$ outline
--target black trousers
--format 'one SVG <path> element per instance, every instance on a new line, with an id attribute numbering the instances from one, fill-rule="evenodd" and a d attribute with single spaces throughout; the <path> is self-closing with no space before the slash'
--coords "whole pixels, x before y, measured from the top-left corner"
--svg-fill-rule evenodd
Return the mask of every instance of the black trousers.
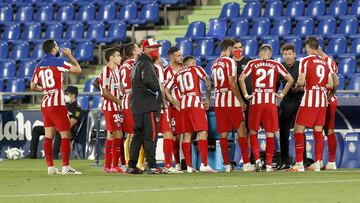
<path id="1" fill-rule="evenodd" d="M 37 152 L 40 136 L 45 135 L 45 131 L 44 126 L 35 126 L 32 130 L 32 136 L 30 144 L 30 151 L 29 158 L 37 158 Z M 54 159 L 58 159 L 61 145 L 61 137 L 59 132 L 56 132 L 54 139 L 53 150 L 53 155 Z"/>
<path id="2" fill-rule="evenodd" d="M 139 150 L 143 144 L 146 159 L 148 163 L 149 168 L 157 168 L 156 159 L 156 147 L 158 135 L 158 130 L 159 112 L 149 112 L 142 114 L 133 114 L 134 120 L 134 135 L 132 141 L 130 145 L 130 158 L 128 164 L 130 168 L 135 168 L 138 160 L 139 154 Z"/>
<path id="3" fill-rule="evenodd" d="M 289 135 L 290 131 L 294 126 L 296 115 L 300 105 L 300 101 L 294 100 L 284 100 L 280 103 L 279 114 L 279 118 L 280 138 L 280 144 L 281 158 L 281 162 L 286 164 L 290 164 L 289 151 Z"/>

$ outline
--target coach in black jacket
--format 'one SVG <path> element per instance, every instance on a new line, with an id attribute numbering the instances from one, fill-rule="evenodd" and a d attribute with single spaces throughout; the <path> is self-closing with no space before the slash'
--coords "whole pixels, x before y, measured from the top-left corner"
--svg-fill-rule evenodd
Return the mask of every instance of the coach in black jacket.
<path id="1" fill-rule="evenodd" d="M 155 67 L 153 61 L 159 57 L 158 50 L 159 44 L 151 38 L 143 41 L 142 45 L 144 53 L 139 55 L 132 71 L 132 93 L 130 101 L 131 110 L 134 118 L 134 136 L 130 146 L 130 159 L 128 163 L 129 167 L 128 173 L 142 173 L 136 166 L 141 146 L 142 144 L 144 146 L 145 154 L 148 165 L 148 173 L 153 174 L 161 174 L 162 170 L 157 166 L 155 157 L 158 129 L 159 114 L 161 106 L 162 97 L 160 85 L 157 76 Z"/>

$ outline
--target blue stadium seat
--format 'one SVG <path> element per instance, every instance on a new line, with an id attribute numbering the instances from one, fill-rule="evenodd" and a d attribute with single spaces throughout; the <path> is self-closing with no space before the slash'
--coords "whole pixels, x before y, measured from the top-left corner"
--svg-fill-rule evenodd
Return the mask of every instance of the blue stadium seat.
<path id="1" fill-rule="evenodd" d="M 60 40 L 62 41 L 58 41 L 58 46 L 61 48 L 67 48 L 72 49 L 72 45 L 70 41 L 66 41 Z"/>
<path id="2" fill-rule="evenodd" d="M 325 17 L 319 17 L 319 25 L 318 23 L 316 34 L 323 35 L 330 35 L 335 33 L 336 27 L 336 20 L 334 18 L 327 16 Z"/>
<path id="3" fill-rule="evenodd" d="M 17 59 L 21 59 L 28 58 L 29 56 L 30 47 L 29 43 L 24 41 L 25 42 L 17 42 L 13 44 L 12 52 L 10 54 L 10 58 Z"/>
<path id="4" fill-rule="evenodd" d="M 89 106 L 89 96 L 78 96 L 77 98 L 77 102 L 81 107 L 82 110 L 87 110 Z"/>
<path id="5" fill-rule="evenodd" d="M 159 47 L 160 58 L 161 57 L 167 57 L 167 52 L 168 50 L 171 46 L 171 42 L 167 40 L 161 40 L 157 42 L 161 45 L 163 46 Z"/>
<path id="6" fill-rule="evenodd" d="M 339 84 L 338 85 L 337 89 L 340 90 L 344 90 L 345 88 L 345 77 L 342 75 L 338 75 Z"/>
<path id="7" fill-rule="evenodd" d="M 62 38 L 63 30 L 64 32 L 63 25 L 59 22 L 55 22 L 57 23 L 52 23 L 47 25 L 44 38 L 47 39 L 52 39 L 57 40 Z"/>
<path id="8" fill-rule="evenodd" d="M 268 35 L 270 31 L 270 20 L 267 18 L 257 18 L 257 19 L 253 21 L 253 26 L 251 32 L 250 30 L 250 35 L 254 36 L 258 36 L 258 37 L 266 35 Z"/>
<path id="9" fill-rule="evenodd" d="M 358 32 L 358 19 L 354 16 L 344 16 L 346 17 L 342 17 L 341 20 L 340 26 L 338 32 L 339 34 L 352 35 L 357 34 Z"/>
<path id="10" fill-rule="evenodd" d="M 32 58 L 38 59 L 43 57 L 45 53 L 43 51 L 42 47 L 42 43 L 39 43 L 35 44 L 35 46 L 32 52 L 31 57 Z"/>
<path id="11" fill-rule="evenodd" d="M 187 31 L 185 35 L 185 37 L 190 38 L 194 38 L 203 37 L 205 36 L 206 26 L 204 22 L 200 21 L 194 21 L 188 26 Z"/>
<path id="12" fill-rule="evenodd" d="M 16 23 L 8 23 L 10 24 L 5 24 L 5 28 L 2 34 L 2 39 L 5 40 L 18 40 L 20 38 L 20 34 L 21 28 L 20 24 Z"/>
<path id="13" fill-rule="evenodd" d="M 93 50 L 94 48 L 93 43 L 89 42 L 84 42 L 77 44 L 76 48 L 74 52 L 74 57 L 79 61 L 92 61 L 93 59 Z"/>
<path id="14" fill-rule="evenodd" d="M 260 16 L 261 12 L 261 6 L 260 2 L 248 2 L 244 7 L 242 12 L 241 17 L 252 18 L 252 19 Z"/>
<path id="15" fill-rule="evenodd" d="M 301 54 L 303 49 L 303 42 L 301 38 L 296 36 L 284 36 L 284 39 L 286 43 L 289 43 L 294 45 L 295 47 L 295 51 L 297 55 Z"/>
<path id="16" fill-rule="evenodd" d="M 240 14 L 240 7 L 239 3 L 235 2 L 230 2 L 223 5 L 219 18 L 223 18 L 229 20 L 233 18 L 235 18 L 239 16 Z"/>
<path id="17" fill-rule="evenodd" d="M 12 21 L 13 15 L 13 8 L 11 7 L 5 6 L 1 6 L 0 9 L 0 22 L 8 22 Z"/>
<path id="18" fill-rule="evenodd" d="M 358 76 L 353 76 L 355 77 L 351 77 L 350 80 L 348 88 L 350 90 L 360 90 L 360 77 Z"/>
<path id="19" fill-rule="evenodd" d="M 230 28 L 227 35 L 230 36 L 235 37 L 246 36 L 248 34 L 249 28 L 249 23 L 247 19 L 243 18 L 236 18 L 231 21 Z"/>
<path id="20" fill-rule="evenodd" d="M 207 63 L 204 69 L 207 75 L 210 75 L 208 76 L 212 77 L 212 73 L 211 71 L 213 70 L 211 70 L 213 63 L 212 59 L 211 61 L 207 61 Z M 211 127 L 209 126 L 213 131 L 214 132 L 216 133 L 216 123 L 215 124 L 215 125 L 213 123 Z M 210 134 L 210 129 L 209 132 Z M 211 115 L 210 113 L 209 115 Z M 213 118 L 215 119 L 215 117 Z M 216 121 L 213 121 L 215 122 L 216 122 Z M 215 130 L 214 128 L 215 127 Z"/>
<path id="21" fill-rule="evenodd" d="M 330 39 L 330 41 L 327 47 L 326 48 L 326 53 L 335 57 L 336 57 L 340 54 L 342 54 L 346 52 L 347 45 L 346 40 L 346 38 L 342 36 L 337 36 L 335 37 Z"/>
<path id="22" fill-rule="evenodd" d="M 227 27 L 226 20 L 222 19 L 210 19 L 209 22 L 209 29 L 207 33 L 207 37 L 212 37 L 220 40 L 221 39 L 226 35 Z"/>
<path id="23" fill-rule="evenodd" d="M 130 4 L 123 5 L 120 10 L 120 12 L 118 18 L 120 20 L 126 22 L 136 19 L 138 11 L 137 10 L 137 5 L 133 3 L 128 3 Z"/>
<path id="24" fill-rule="evenodd" d="M 154 3 L 152 4 L 145 4 L 142 8 L 139 18 L 132 20 L 128 21 L 132 24 L 140 24 L 151 23 L 155 23 L 159 21 L 159 16 L 160 14 L 159 5 Z"/>
<path id="25" fill-rule="evenodd" d="M 266 6 L 264 12 L 263 17 L 268 17 L 272 18 L 280 16 L 282 16 L 282 12 L 283 8 L 282 3 L 281 1 L 274 0 L 272 1 L 268 1 L 266 2 Z"/>
<path id="26" fill-rule="evenodd" d="M 29 6 L 22 6 L 18 8 L 15 19 L 17 21 L 27 22 L 32 21 L 33 17 L 33 13 L 34 13 L 33 7 Z"/>
<path id="27" fill-rule="evenodd" d="M 116 15 L 116 6 L 114 4 L 110 3 L 109 4 L 105 4 L 101 5 L 99 12 L 97 16 L 97 20 L 102 21 L 111 21 L 115 19 Z"/>
<path id="28" fill-rule="evenodd" d="M 278 38 L 273 36 L 265 36 L 261 38 L 264 45 L 265 44 L 270 44 L 272 47 L 272 52 L 273 56 L 279 54 L 280 50 L 280 42 Z"/>
<path id="29" fill-rule="evenodd" d="M 331 2 L 328 14 L 330 16 L 338 17 L 346 15 L 348 8 L 347 2 L 343 0 L 336 0 L 338 1 L 333 1 Z"/>
<path id="30" fill-rule="evenodd" d="M 355 54 L 356 56 L 360 56 L 360 38 L 354 38 L 351 43 L 350 52 L 351 53 Z"/>
<path id="31" fill-rule="evenodd" d="M 73 5 L 71 4 L 67 4 L 69 5 L 64 5 L 60 7 L 56 15 L 55 20 L 58 21 L 65 22 L 72 21 L 74 19 L 75 13 L 75 9 Z"/>
<path id="32" fill-rule="evenodd" d="M 257 55 L 258 49 L 258 41 L 255 39 L 244 39 L 246 40 L 242 40 L 243 48 L 243 54 L 246 56 L 252 57 Z"/>
<path id="33" fill-rule="evenodd" d="M 73 40 L 74 39 L 78 39 L 83 38 L 84 29 L 84 25 L 82 23 L 78 22 L 74 22 L 69 24 L 68 25 L 65 35 L 65 39 L 69 39 Z"/>
<path id="34" fill-rule="evenodd" d="M 88 29 L 85 36 L 86 39 L 84 39 L 88 41 L 90 40 L 95 41 L 99 38 L 103 38 L 105 33 L 105 24 L 103 22 L 99 22 L 95 21 L 96 22 L 92 22 L 88 23 Z"/>
<path id="35" fill-rule="evenodd" d="M 288 16 L 292 18 L 296 18 L 302 16 L 303 16 L 304 10 L 304 2 L 299 0 L 298 1 L 294 1 L 288 2 L 287 8 L 286 6 L 285 16 Z"/>
<path id="36" fill-rule="evenodd" d="M 360 2 L 359 0 L 355 0 L 357 1 L 354 1 L 351 7 L 350 15 L 354 15 L 358 17 L 360 16 Z"/>
<path id="37" fill-rule="evenodd" d="M 360 138 L 359 133 L 353 132 L 355 133 L 348 133 L 345 135 L 344 142 L 343 154 L 340 166 L 340 168 L 360 168 Z"/>
<path id="38" fill-rule="evenodd" d="M 185 56 L 192 55 L 192 48 L 193 50 L 192 41 L 190 39 L 182 38 L 177 38 L 176 40 L 177 44 L 176 45 L 181 51 L 184 57 Z"/>
<path id="39" fill-rule="evenodd" d="M 94 96 L 92 100 L 93 101 L 91 106 L 90 109 L 99 108 L 101 108 L 102 104 L 101 100 L 101 96 Z"/>
<path id="40" fill-rule="evenodd" d="M 7 86 L 5 92 L 24 92 L 25 90 L 25 83 L 24 79 L 12 78 L 8 80 Z M 24 96 L 4 96 L 4 101 L 7 102 L 11 100 L 18 99 L 22 99 L 26 97 Z"/>
<path id="41" fill-rule="evenodd" d="M 96 11 L 95 6 L 92 4 L 88 4 L 80 7 L 79 11 L 77 13 L 77 18 L 75 18 L 79 21 L 86 22 L 93 20 L 94 20 Z"/>
<path id="42" fill-rule="evenodd" d="M 4 61 L 0 62 L 0 78 L 11 78 L 15 77 L 16 73 L 16 65 L 15 61 L 10 60 L 8 61 Z"/>
<path id="43" fill-rule="evenodd" d="M 305 15 L 308 16 L 315 18 L 321 16 L 323 16 L 325 13 L 326 8 L 325 6 L 325 2 L 323 1 L 311 1 L 308 5 L 305 12 Z"/>
<path id="44" fill-rule="evenodd" d="M 124 41 L 126 37 L 126 24 L 123 22 L 116 21 L 109 24 L 109 29 L 107 33 L 106 31 L 106 36 L 103 38 L 96 38 L 97 43 L 98 42 L 101 42 L 108 43 L 116 41 Z"/>
<path id="45" fill-rule="evenodd" d="M 8 56 L 8 43 L 4 41 L 0 41 L 0 58 L 7 58 Z"/>
<path id="46" fill-rule="evenodd" d="M 46 22 L 48 22 L 52 20 L 54 13 L 54 9 L 52 5 L 46 5 L 38 7 L 37 11 L 34 18 L 35 21 Z"/>
<path id="47" fill-rule="evenodd" d="M 0 92 L 4 92 L 4 80 L 0 78 Z"/>
<path id="48" fill-rule="evenodd" d="M 209 38 L 204 38 L 206 39 L 198 39 L 197 42 L 197 46 L 193 53 L 194 55 L 195 56 L 203 58 L 208 57 L 213 55 L 214 47 L 214 43 L 213 39 Z"/>
<path id="49" fill-rule="evenodd" d="M 275 18 L 274 20 L 274 24 L 271 30 L 271 35 L 281 36 L 285 36 L 290 34 L 291 32 L 292 27 L 291 23 L 291 19 L 288 17 L 283 17 L 279 18 Z"/>
<path id="50" fill-rule="evenodd" d="M 30 81 L 32 77 L 36 63 L 36 61 L 34 60 L 30 61 L 25 61 L 20 64 L 20 68 L 17 75 L 18 78 L 22 78 L 26 80 L 26 81 Z"/>
<path id="51" fill-rule="evenodd" d="M 357 64 L 356 59 L 351 57 L 346 57 L 348 58 L 343 58 L 339 60 L 338 67 L 338 73 L 341 74 L 349 75 L 355 73 Z"/>
<path id="52" fill-rule="evenodd" d="M 98 90 L 92 85 L 93 81 L 97 78 L 92 78 L 90 79 L 89 79 L 85 82 L 84 87 L 84 92 L 99 92 L 99 90 Z"/>
<path id="53" fill-rule="evenodd" d="M 295 32 L 294 34 L 303 36 L 307 36 L 308 35 L 313 34 L 314 26 L 314 22 L 312 18 L 305 17 L 297 18 L 297 24 L 296 22 Z"/>
<path id="54" fill-rule="evenodd" d="M 26 23 L 25 26 L 24 32 L 22 34 L 22 39 L 25 40 L 30 41 L 40 39 L 41 35 L 42 28 L 40 23 L 36 22 L 32 22 L 30 23 Z"/>

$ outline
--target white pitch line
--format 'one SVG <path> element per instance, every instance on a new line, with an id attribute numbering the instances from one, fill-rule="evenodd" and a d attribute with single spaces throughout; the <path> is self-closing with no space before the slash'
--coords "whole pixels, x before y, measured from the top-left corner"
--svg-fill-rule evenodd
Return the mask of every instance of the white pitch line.
<path id="1" fill-rule="evenodd" d="M 33 169 L 19 168 L 15 168 L 17 169 L 13 168 L 15 169 L 9 168 L 0 168 L 0 171 L 46 171 L 46 169 Z"/>
<path id="2" fill-rule="evenodd" d="M 37 197 L 58 196 L 62 196 L 85 195 L 103 194 L 116 193 L 130 193 L 149 192 L 153 192 L 176 191 L 194 190 L 217 189 L 227 189 L 232 188 L 253 187 L 276 186 L 286 185 L 290 185 L 313 184 L 320 184 L 337 183 L 360 182 L 360 179 L 356 179 L 354 180 L 331 180 L 302 182 L 298 182 L 268 183 L 244 184 L 240 185 L 206 186 L 202 187 L 178 187 L 170 188 L 148 189 L 134 189 L 126 190 L 104 191 L 83 192 L 63 193 L 48 193 L 30 194 L 8 195 L 0 195 L 0 198 L 12 198 L 33 197 Z"/>

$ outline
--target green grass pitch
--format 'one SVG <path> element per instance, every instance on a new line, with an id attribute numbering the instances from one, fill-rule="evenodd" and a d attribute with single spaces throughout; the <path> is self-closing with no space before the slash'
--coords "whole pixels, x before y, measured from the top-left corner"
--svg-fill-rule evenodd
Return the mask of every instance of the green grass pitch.
<path id="1" fill-rule="evenodd" d="M 94 162 L 85 160 L 72 160 L 71 165 L 84 173 L 80 175 L 58 175 L 48 176 L 44 160 L 5 160 L 0 162 L 0 202 L 46 202 L 50 203 L 61 202 L 119 202 L 158 202 L 216 202 L 220 203 L 235 202 L 327 202 L 360 202 L 360 170 L 351 169 L 334 171 L 295 173 L 285 172 L 261 173 L 246 173 L 238 171 L 229 173 L 204 174 L 206 173 L 191 174 L 143 175 L 109 174 L 104 174 L 101 168 L 89 167 Z M 56 160 L 55 165 L 60 167 L 61 162 Z"/>

